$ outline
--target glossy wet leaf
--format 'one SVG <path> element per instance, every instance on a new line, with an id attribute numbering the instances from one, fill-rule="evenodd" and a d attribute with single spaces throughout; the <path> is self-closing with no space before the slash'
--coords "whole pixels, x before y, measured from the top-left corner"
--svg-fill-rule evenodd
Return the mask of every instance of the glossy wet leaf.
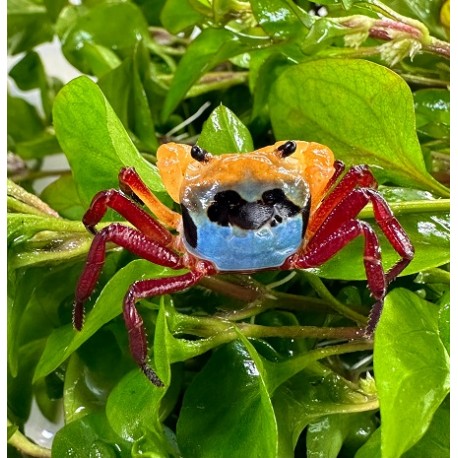
<path id="1" fill-rule="evenodd" d="M 363 163 L 372 166 L 376 175 L 397 184 L 417 187 L 434 192 L 441 196 L 448 196 L 448 190 L 433 179 L 427 172 L 418 140 L 416 136 L 414 109 L 411 91 L 402 78 L 386 68 L 368 61 L 345 59 L 321 59 L 293 66 L 282 73 L 273 86 L 269 101 L 272 124 L 277 139 L 298 139 L 317 142 L 328 146 L 334 151 L 336 158 L 344 161 L 348 165 Z"/>
<path id="2" fill-rule="evenodd" d="M 428 456 L 438 458 L 442 457 L 447 458 L 450 456 L 450 442 L 451 438 L 450 431 L 450 397 L 447 397 L 441 405 L 436 411 L 429 427 L 425 434 L 420 440 L 420 441 L 404 454 L 404 458 L 416 458 L 420 456 Z"/>
<path id="3" fill-rule="evenodd" d="M 140 155 L 113 110 L 96 84 L 86 77 L 80 77 L 67 84 L 61 91 L 56 98 L 53 110 L 54 123 L 58 140 L 64 151 L 70 164 L 77 189 L 82 203 L 87 207 L 94 196 L 100 190 L 118 187 L 118 173 L 122 166 L 133 166 L 148 186 L 154 191 L 164 191 L 156 168 L 148 163 Z"/>
<path id="4" fill-rule="evenodd" d="M 429 136 L 433 138 L 442 138 L 449 139 L 450 135 L 450 92 L 445 89 L 422 89 L 413 93 L 415 106 L 416 120 L 417 130 L 421 133 Z"/>
<path id="5" fill-rule="evenodd" d="M 119 457 L 130 457 L 130 445 L 115 434 L 109 426 L 104 413 L 98 413 L 96 414 L 90 414 L 68 424 L 58 431 L 53 439 L 52 452 L 52 456 L 68 456 L 70 450 L 75 456 L 112 458 Z"/>
<path id="6" fill-rule="evenodd" d="M 26 272 L 12 273 L 8 272 L 7 305 L 7 338 L 8 360 L 8 367 L 14 378 L 17 375 L 19 362 L 18 357 L 20 343 L 19 332 L 22 317 L 32 294 L 35 288 L 35 283 L 41 275 L 41 272 L 32 271 Z"/>
<path id="7" fill-rule="evenodd" d="M 365 442 L 375 429 L 375 422 L 373 418 L 373 413 L 361 412 L 363 413 L 353 413 L 329 415 L 323 417 L 309 424 L 306 437 L 307 449 L 307 457 L 314 458 L 337 458 L 342 451 L 344 455 L 349 453 L 348 448 L 352 448 L 359 443 Z M 349 443 L 346 450 L 341 450 L 346 442 Z"/>
<path id="8" fill-rule="evenodd" d="M 240 342 L 235 342 L 218 349 L 204 368 L 194 379 L 186 393 L 177 426 L 177 438 L 180 449 L 185 456 L 202 458 L 209 457 L 240 457 L 251 456 L 276 457 L 277 442 L 276 423 L 272 407 L 262 374 L 246 349 Z"/>
<path id="9" fill-rule="evenodd" d="M 99 76 L 117 65 L 121 61 L 117 53 L 121 54 L 130 52 L 139 40 L 148 38 L 148 32 L 146 20 L 137 6 L 132 2 L 115 0 L 111 2 L 96 2 L 83 7 L 75 6 L 68 7 L 60 18 L 57 27 L 57 31 L 62 41 L 62 50 L 68 61 L 82 72 Z"/>
<path id="10" fill-rule="evenodd" d="M 9 370 L 7 376 L 7 394 L 6 399 L 8 403 L 8 409 L 10 418 L 15 418 L 21 422 L 26 422 L 30 415 L 34 391 L 32 387 L 31 380 L 33 375 L 33 371 L 42 351 L 45 343 L 43 339 L 39 339 L 20 347 L 18 354 L 18 367 L 14 376 Z"/>
<path id="11" fill-rule="evenodd" d="M 450 403 L 447 397 L 436 411 L 429 427 L 424 436 L 410 449 L 401 456 L 404 458 L 416 458 L 424 456 L 439 458 L 446 458 L 450 457 Z M 381 449 L 381 428 L 379 427 L 370 437 L 366 443 L 356 453 L 355 458 L 382 458 Z"/>
<path id="12" fill-rule="evenodd" d="M 284 0 L 270 0 L 266 1 L 260 0 L 253 0 L 250 2 L 255 17 L 258 23 L 264 30 L 269 35 L 278 39 L 287 38 L 301 30 L 304 26 L 298 18 L 293 8 L 293 5 Z"/>
<path id="13" fill-rule="evenodd" d="M 377 405 L 371 397 L 343 378 L 320 363 L 314 362 L 278 388 L 275 392 L 272 400 L 279 430 L 279 456 L 293 457 L 298 438 L 304 428 L 312 422 L 316 422 L 325 415 L 342 414 L 347 415 L 376 409 Z"/>
<path id="14" fill-rule="evenodd" d="M 151 383 L 138 368 L 125 375 L 110 394 L 106 406 L 107 418 L 114 431 L 123 438 L 134 443 L 133 450 L 133 456 L 138 456 L 134 453 L 134 449 L 138 448 L 138 455 L 149 454 L 154 450 L 155 456 L 168 457 L 171 450 L 171 442 L 161 421 L 164 415 L 163 405 L 169 398 L 169 388 L 158 388 Z M 170 391 L 177 393 L 175 388 Z"/>
<path id="15" fill-rule="evenodd" d="M 91 312 L 87 314 L 83 329 L 78 332 L 74 330 L 71 324 L 66 325 L 56 329 L 49 337 L 45 350 L 35 372 L 35 379 L 39 379 L 52 371 L 65 361 L 68 357 L 105 324 L 121 313 L 123 299 L 130 285 L 135 281 L 144 278 L 153 278 L 176 275 L 171 269 L 160 267 L 143 260 L 135 260 L 117 272 L 105 286 L 97 299 Z"/>
<path id="16" fill-rule="evenodd" d="M 387 295 L 382 316 L 376 331 L 374 353 L 374 368 L 382 421 L 381 433 L 382 457 L 397 457 L 414 445 L 423 436 L 432 420 L 434 413 L 450 390 L 449 357 L 439 334 L 438 323 L 438 310 L 437 306 L 422 299 L 409 290 L 397 288 Z"/>
<path id="17" fill-rule="evenodd" d="M 253 144 L 250 132 L 233 112 L 225 106 L 219 105 L 210 115 L 204 124 L 203 128 L 198 140 L 198 145 L 205 149 L 213 154 L 217 154 L 254 151 Z"/>
<path id="18" fill-rule="evenodd" d="M 105 328 L 97 333 L 80 347 L 78 352 L 74 352 L 69 359 L 65 374 L 63 399 L 65 419 L 67 423 L 71 422 L 91 413 L 103 411 L 109 394 L 127 370 L 133 366 L 133 361 L 127 350 L 128 346 L 126 341 L 126 348 L 120 348 L 115 336 L 110 328 Z"/>

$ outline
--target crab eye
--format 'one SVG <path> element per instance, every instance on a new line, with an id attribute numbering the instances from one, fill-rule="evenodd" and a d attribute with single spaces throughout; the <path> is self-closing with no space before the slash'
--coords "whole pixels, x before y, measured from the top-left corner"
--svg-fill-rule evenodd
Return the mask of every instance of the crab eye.
<path id="1" fill-rule="evenodd" d="M 278 151 L 280 151 L 282 155 L 282 157 L 286 157 L 294 153 L 296 150 L 297 145 L 296 144 L 294 141 L 289 141 L 283 144 L 278 147 Z"/>
<path id="2" fill-rule="evenodd" d="M 196 145 L 194 145 L 191 150 L 191 154 L 192 158 L 200 162 L 206 162 L 210 159 L 210 155 L 207 151 L 200 147 Z"/>

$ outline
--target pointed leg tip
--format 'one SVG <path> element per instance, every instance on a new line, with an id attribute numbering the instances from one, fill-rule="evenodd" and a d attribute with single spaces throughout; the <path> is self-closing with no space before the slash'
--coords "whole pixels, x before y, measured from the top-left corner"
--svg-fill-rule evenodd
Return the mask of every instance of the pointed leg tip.
<path id="1" fill-rule="evenodd" d="M 141 367 L 141 368 L 143 372 L 150 381 L 156 386 L 160 388 L 165 387 L 165 385 L 155 372 L 149 365 L 145 364 L 144 363 Z"/>
<path id="2" fill-rule="evenodd" d="M 75 301 L 73 305 L 73 318 L 72 320 L 74 329 L 78 330 L 76 331 L 81 331 L 84 323 L 84 318 L 83 305 L 80 301 Z"/>

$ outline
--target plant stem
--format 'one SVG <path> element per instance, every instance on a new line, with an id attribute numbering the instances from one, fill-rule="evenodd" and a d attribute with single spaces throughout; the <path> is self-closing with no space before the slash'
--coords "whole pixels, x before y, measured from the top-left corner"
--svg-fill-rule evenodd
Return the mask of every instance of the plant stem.
<path id="1" fill-rule="evenodd" d="M 435 87 L 439 86 L 442 87 L 448 87 L 451 83 L 448 81 L 440 80 L 435 78 L 431 78 L 425 77 L 418 75 L 399 72 L 399 74 L 405 81 L 416 84 L 421 85 Z"/>
<path id="2" fill-rule="evenodd" d="M 366 340 L 361 340 L 343 344 L 330 346 L 314 349 L 300 355 L 278 363 L 266 363 L 277 366 L 270 372 L 274 374 L 273 386 L 274 389 L 283 383 L 287 380 L 315 362 L 328 357 L 355 352 L 371 350 L 373 347 L 373 342 Z M 372 410 L 378 408 L 378 401 L 375 407 L 371 405 L 364 410 Z"/>
<path id="3" fill-rule="evenodd" d="M 273 290 L 268 290 L 261 284 L 252 280 L 244 285 L 233 283 L 217 277 L 208 277 L 201 280 L 200 285 L 211 290 L 239 300 L 248 304 L 247 306 L 237 310 L 233 310 L 219 314 L 219 318 L 227 320 L 234 321 L 245 319 L 271 309 L 275 308 L 294 311 L 307 311 L 328 313 L 334 311 L 341 313 L 336 306 L 329 303 L 329 297 L 323 298 L 301 296 Z M 349 314 L 354 318 L 361 318 L 355 322 L 364 323 L 366 319 L 362 314 L 365 310 L 361 307 L 358 307 L 360 314 L 353 309 Z"/>
<path id="4" fill-rule="evenodd" d="M 319 277 L 306 271 L 302 271 L 302 274 L 305 276 L 312 287 L 322 299 L 325 299 L 330 306 L 332 308 L 340 314 L 354 321 L 359 324 L 365 324 L 367 321 L 367 317 L 355 311 L 351 308 L 343 304 L 339 301 L 331 294 L 322 281 Z"/>
<path id="5" fill-rule="evenodd" d="M 7 182 L 7 195 L 28 206 L 41 212 L 42 215 L 51 216 L 55 218 L 60 218 L 57 212 L 56 212 L 40 199 L 35 195 L 28 192 L 20 186 L 13 182 L 12 180 L 8 179 Z"/>
<path id="6" fill-rule="evenodd" d="M 184 333 L 190 334 L 205 338 L 217 335 L 219 338 L 218 344 L 235 339 L 237 335 L 235 327 L 247 337 L 265 338 L 270 337 L 297 338 L 332 339 L 342 339 L 349 340 L 360 339 L 364 333 L 364 327 L 329 327 L 307 326 L 266 326 L 247 323 L 233 323 L 229 321 L 218 318 L 210 317 L 199 317 L 180 314 L 176 314 L 171 325 L 171 332 L 175 334 Z"/>
<path id="7" fill-rule="evenodd" d="M 40 446 L 30 441 L 27 437 L 17 430 L 8 440 L 8 443 L 13 446 L 22 453 L 28 456 L 40 458 L 51 458 L 51 450 Z M 8 419 L 8 426 L 13 425 Z"/>
<path id="8" fill-rule="evenodd" d="M 450 199 L 436 199 L 432 200 L 424 200 L 401 202 L 390 202 L 389 205 L 396 217 L 408 214 L 421 213 L 450 212 Z M 360 212 L 359 216 L 362 218 L 373 218 L 374 216 L 372 206 L 368 205 Z"/>
<path id="9" fill-rule="evenodd" d="M 364 328 L 360 327 L 328 327 L 306 326 L 267 326 L 245 323 L 241 323 L 236 325 L 246 337 L 264 338 L 271 337 L 278 337 L 298 339 L 299 338 L 330 339 L 340 339 L 351 340 L 361 338 L 364 333 Z"/>

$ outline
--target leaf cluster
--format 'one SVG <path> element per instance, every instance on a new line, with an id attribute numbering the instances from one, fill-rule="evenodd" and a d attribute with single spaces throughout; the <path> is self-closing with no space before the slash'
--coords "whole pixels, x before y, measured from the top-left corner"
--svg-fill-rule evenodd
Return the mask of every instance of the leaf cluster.
<path id="1" fill-rule="evenodd" d="M 19 60 L 9 71 L 8 112 L 8 453 L 12 456 L 33 456 L 266 457 L 449 457 L 450 250 L 449 185 L 450 126 L 448 1 L 326 0 L 317 5 L 304 0 L 89 0 L 76 3 L 61 0 L 8 0 L 8 52 Z M 130 253 L 110 246 L 101 278 L 89 303 L 84 329 L 77 333 L 70 325 L 74 290 L 92 240 L 80 221 L 95 192 L 116 187 L 119 168 L 132 165 L 163 203 L 174 206 L 157 173 L 155 153 L 161 143 L 172 141 L 199 145 L 215 154 L 249 151 L 283 139 L 315 141 L 329 146 L 348 166 L 363 163 L 373 168 L 383 194 L 416 247 L 415 259 L 390 288 L 374 341 L 357 339 L 372 306 L 365 279 L 362 240 L 353 241 L 332 260 L 312 271 L 259 273 L 252 276 L 223 275 L 201 281 L 199 286 L 178 294 L 141 301 L 138 306 L 147 327 L 151 359 L 167 389 L 154 387 L 132 363 L 121 311 L 123 297 L 130 284 L 139 279 L 172 276 L 178 272 L 134 258 Z M 54 76 L 40 57 L 40 45 L 54 39 L 66 60 L 83 75 L 65 84 Z M 43 418 L 54 423 L 56 431 L 49 449 L 38 445 L 30 432 Z M 393 265 L 398 256 L 379 231 L 385 269 Z M 49 172 L 46 161 L 62 152 L 69 168 Z M 366 207 L 359 216 L 376 226 L 372 210 Z M 123 219 L 110 210 L 101 225 Z M 33 105 L 25 96 L 34 92 L 40 101 Z M 53 177 L 43 189 L 39 179 Z"/>

